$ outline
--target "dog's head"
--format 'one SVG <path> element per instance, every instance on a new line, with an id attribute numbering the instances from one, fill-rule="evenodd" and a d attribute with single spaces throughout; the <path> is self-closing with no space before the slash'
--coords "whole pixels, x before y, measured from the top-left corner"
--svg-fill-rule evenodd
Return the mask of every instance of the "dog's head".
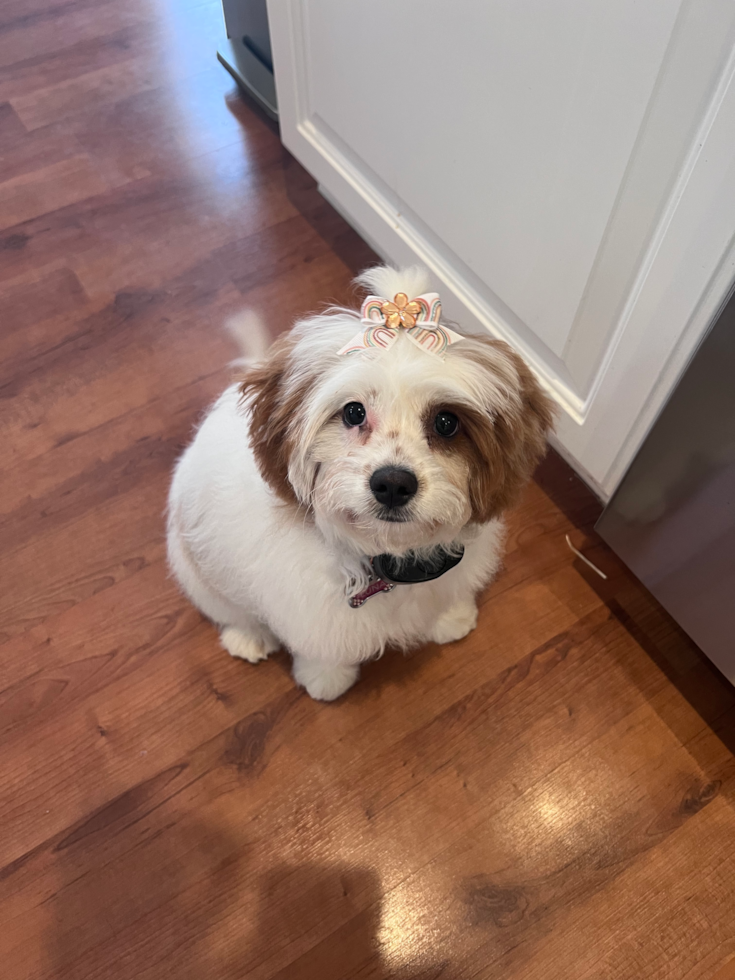
<path id="1" fill-rule="evenodd" d="M 242 382 L 243 399 L 251 413 L 251 443 L 263 477 L 282 499 L 306 507 L 326 534 L 346 538 L 366 554 L 398 553 L 453 541 L 466 525 L 487 523 L 514 502 L 544 451 L 552 416 L 552 405 L 523 361 L 506 343 L 485 337 L 465 337 L 438 357 L 418 348 L 402 330 L 391 348 L 341 356 L 337 353 L 359 327 L 359 315 L 349 310 L 336 310 L 298 323 L 292 331 L 274 344 L 263 362 L 250 370 Z M 426 285 L 422 271 L 375 268 L 362 276 L 360 282 L 382 296 L 417 295 Z"/>

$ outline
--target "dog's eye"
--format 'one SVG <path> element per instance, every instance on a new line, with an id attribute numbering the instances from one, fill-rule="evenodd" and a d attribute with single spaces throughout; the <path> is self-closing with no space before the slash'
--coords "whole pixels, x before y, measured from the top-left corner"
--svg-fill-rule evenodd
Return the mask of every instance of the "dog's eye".
<path id="1" fill-rule="evenodd" d="M 441 436 L 445 438 L 450 438 L 457 434 L 459 426 L 459 420 L 456 415 L 448 411 L 440 411 L 436 416 L 434 422 L 435 431 Z"/>
<path id="2" fill-rule="evenodd" d="M 349 426 L 359 426 L 365 421 L 366 415 L 365 407 L 359 402 L 351 402 L 344 406 L 343 413 L 343 421 Z"/>

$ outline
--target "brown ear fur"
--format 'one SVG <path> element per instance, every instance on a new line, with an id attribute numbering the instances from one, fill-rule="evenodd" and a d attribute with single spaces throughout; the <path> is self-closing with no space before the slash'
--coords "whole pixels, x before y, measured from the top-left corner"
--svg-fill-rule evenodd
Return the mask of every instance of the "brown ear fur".
<path id="1" fill-rule="evenodd" d="M 483 523 L 497 516 L 517 501 L 523 488 L 546 451 L 546 437 L 553 426 L 555 407 L 521 357 L 504 342 L 487 338 L 475 338 L 488 348 L 488 355 L 500 353 L 511 362 L 517 376 L 513 384 L 520 396 L 520 409 L 497 414 L 489 425 L 486 418 L 459 410 L 471 444 L 471 451 L 467 454 L 470 467 L 469 489 L 474 520 Z M 474 357 L 468 352 L 470 357 L 498 374 L 498 366 L 482 356 Z"/>
<path id="2" fill-rule="evenodd" d="M 242 399 L 251 409 L 250 440 L 254 455 L 262 477 L 280 498 L 289 503 L 298 504 L 298 500 L 288 477 L 289 462 L 292 448 L 292 433 L 294 421 L 309 389 L 308 383 L 297 386 L 288 385 L 289 356 L 294 343 L 289 334 L 276 340 L 269 350 L 264 361 L 247 371 L 241 381 L 239 388 Z"/>

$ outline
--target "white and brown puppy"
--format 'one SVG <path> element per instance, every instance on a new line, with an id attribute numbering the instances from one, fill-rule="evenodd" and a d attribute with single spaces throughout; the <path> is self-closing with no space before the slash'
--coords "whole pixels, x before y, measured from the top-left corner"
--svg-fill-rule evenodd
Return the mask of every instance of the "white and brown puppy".
<path id="1" fill-rule="evenodd" d="M 190 600 L 220 628 L 222 645 L 233 655 L 256 663 L 283 645 L 293 655 L 295 679 L 316 699 L 334 700 L 358 678 L 360 663 L 381 654 L 388 645 L 404 649 L 424 642 L 450 643 L 463 637 L 477 625 L 476 596 L 498 569 L 503 538 L 502 513 L 516 498 L 542 455 L 552 418 L 551 404 L 522 360 L 504 343 L 485 337 L 464 337 L 439 356 L 422 349 L 401 329 L 391 347 L 342 356 L 339 352 L 360 327 L 360 314 L 342 308 L 301 321 L 215 403 L 177 466 L 170 493 L 168 543 L 172 569 Z M 416 296 L 426 288 L 426 274 L 417 268 L 401 271 L 380 267 L 364 273 L 359 282 L 381 297 Z M 384 580 L 416 582 L 389 587 Z"/>

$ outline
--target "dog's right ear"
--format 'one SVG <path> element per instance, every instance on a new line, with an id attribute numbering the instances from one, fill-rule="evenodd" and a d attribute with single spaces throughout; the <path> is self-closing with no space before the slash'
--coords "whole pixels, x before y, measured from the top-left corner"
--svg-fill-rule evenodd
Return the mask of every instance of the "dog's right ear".
<path id="1" fill-rule="evenodd" d="M 239 386 L 241 401 L 250 411 L 250 440 L 257 465 L 264 480 L 283 501 L 298 504 L 297 496 L 288 476 L 290 458 L 293 446 L 292 435 L 310 386 L 306 381 L 299 383 L 291 371 L 290 356 L 295 342 L 289 334 L 278 339 L 267 352 L 264 359 L 247 371 Z"/>

